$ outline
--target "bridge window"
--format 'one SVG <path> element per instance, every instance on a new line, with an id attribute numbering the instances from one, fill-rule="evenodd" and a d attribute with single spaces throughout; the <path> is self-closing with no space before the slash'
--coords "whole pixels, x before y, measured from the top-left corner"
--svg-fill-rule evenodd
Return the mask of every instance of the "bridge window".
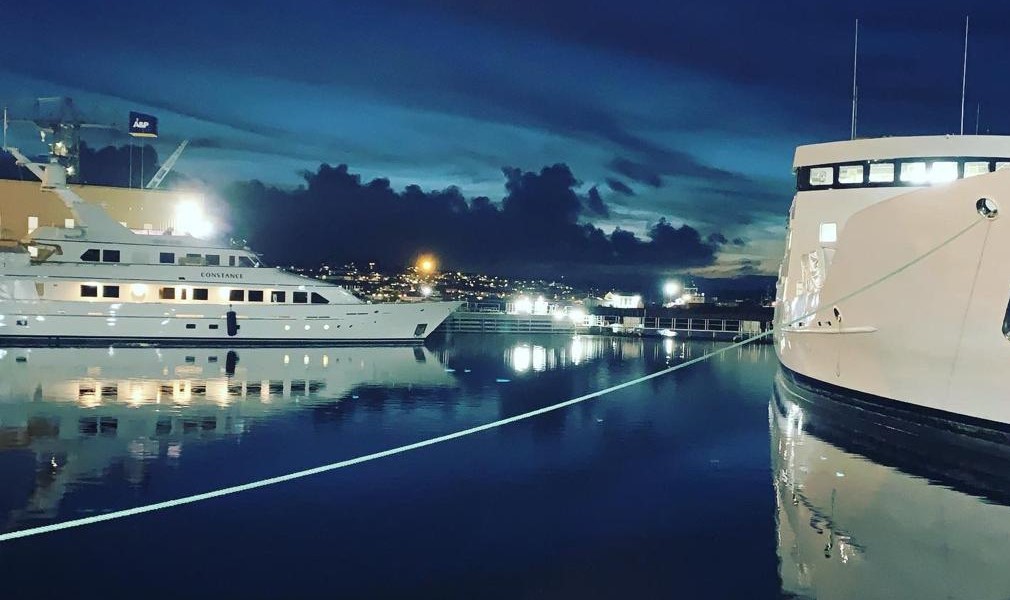
<path id="1" fill-rule="evenodd" d="M 330 302 L 326 298 L 316 292 L 312 292 L 311 296 L 312 304 L 327 304 Z"/>
<path id="2" fill-rule="evenodd" d="M 1010 167 L 1010 162 L 1006 162 L 999 161 L 995 162 L 995 166 L 994 170 L 997 171 Z"/>
<path id="3" fill-rule="evenodd" d="M 254 267 L 254 263 L 249 257 L 243 256 L 238 256 L 238 267 Z"/>
<path id="4" fill-rule="evenodd" d="M 810 169 L 809 184 L 812 186 L 824 186 L 834 184 L 834 171 L 832 167 L 816 167 Z"/>
<path id="5" fill-rule="evenodd" d="M 102 255 L 102 261 L 108 263 L 116 263 L 120 262 L 120 250 L 103 250 Z"/>
<path id="6" fill-rule="evenodd" d="M 864 165 L 841 165 L 839 168 L 839 173 L 838 182 L 841 184 L 863 184 Z"/>
<path id="7" fill-rule="evenodd" d="M 985 174 L 989 172 L 989 161 L 966 161 L 964 164 L 964 178 Z"/>
<path id="8" fill-rule="evenodd" d="M 98 297 L 98 285 L 81 285 L 80 289 L 80 293 L 81 297 Z"/>
<path id="9" fill-rule="evenodd" d="M 894 175 L 895 167 L 894 163 L 887 162 L 885 163 L 874 163 L 870 165 L 869 172 L 869 183 L 892 183 L 894 180 Z"/>
<path id="10" fill-rule="evenodd" d="M 210 266 L 220 266 L 220 255 L 212 255 L 208 254 L 205 258 L 206 260 L 206 264 Z"/>
<path id="11" fill-rule="evenodd" d="M 923 184 L 927 182 L 927 178 L 926 163 L 921 161 L 914 162 L 902 162 L 900 166 L 900 181 L 907 183 L 919 184 Z"/>
<path id="12" fill-rule="evenodd" d="M 286 292 L 282 291 L 271 291 L 271 302 L 276 303 L 282 303 L 286 302 Z"/>
<path id="13" fill-rule="evenodd" d="M 171 252 L 161 252 L 159 258 L 160 264 L 175 264 L 175 254 Z"/>
<path id="14" fill-rule="evenodd" d="M 941 183 L 953 181 L 958 178 L 958 163 L 954 161 L 934 161 L 930 168 L 930 183 Z"/>
<path id="15" fill-rule="evenodd" d="M 82 261 L 89 262 L 100 262 L 100 249 L 88 249 L 80 257 Z"/>

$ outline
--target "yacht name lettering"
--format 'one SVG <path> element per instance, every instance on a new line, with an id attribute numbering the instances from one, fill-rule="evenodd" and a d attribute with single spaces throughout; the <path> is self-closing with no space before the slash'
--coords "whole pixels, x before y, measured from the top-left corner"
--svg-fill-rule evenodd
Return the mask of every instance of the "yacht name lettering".
<path id="1" fill-rule="evenodd" d="M 228 279 L 243 279 L 243 274 L 235 273 L 209 272 L 202 272 L 200 276 L 205 278 Z"/>

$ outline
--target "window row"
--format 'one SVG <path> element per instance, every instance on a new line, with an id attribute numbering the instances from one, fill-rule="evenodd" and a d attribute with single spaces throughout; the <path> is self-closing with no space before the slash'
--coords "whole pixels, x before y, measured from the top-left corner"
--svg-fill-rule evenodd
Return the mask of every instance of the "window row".
<path id="1" fill-rule="evenodd" d="M 268 296 L 270 303 L 287 303 L 288 291 L 273 291 L 218 288 L 222 295 L 222 300 L 226 299 L 230 302 L 247 302 L 260 303 L 265 302 Z M 208 301 L 210 297 L 210 288 L 168 287 L 161 287 L 158 291 L 158 297 L 162 300 L 179 300 Z M 104 298 L 120 298 L 120 285 L 113 285 L 81 284 L 80 289 L 80 297 L 85 298 L 97 298 L 100 294 Z M 296 291 L 290 293 L 292 303 L 303 304 L 329 304 L 328 300 L 318 292 Z M 146 287 L 142 284 L 137 284 L 132 287 L 134 295 L 141 299 L 146 295 Z"/>
<path id="2" fill-rule="evenodd" d="M 984 174 L 1010 167 L 1010 158 L 913 158 L 900 160 L 880 161 L 868 161 L 806 167 L 797 169 L 797 187 L 799 191 L 821 189 L 860 187 L 921 186 L 942 183 Z"/>
<path id="3" fill-rule="evenodd" d="M 121 259 L 121 250 L 91 248 L 85 251 L 80 257 L 80 261 L 87 262 L 119 263 Z M 178 257 L 178 264 L 186 266 L 222 266 L 222 255 L 216 254 L 203 255 L 196 253 L 187 253 Z M 258 262 L 248 256 L 240 255 L 226 255 L 228 266 L 248 267 L 250 268 L 259 266 Z M 160 252 L 158 261 L 162 264 L 177 264 L 176 252 Z"/>
<path id="4" fill-rule="evenodd" d="M 187 253 L 178 257 L 178 264 L 186 266 L 222 266 L 222 255 L 216 254 L 209 254 L 203 255 L 196 253 Z M 240 255 L 226 255 L 228 266 L 249 267 L 255 267 L 259 264 L 248 256 Z M 161 252 L 159 258 L 160 264 L 176 264 L 177 260 L 176 253 L 172 252 Z"/>

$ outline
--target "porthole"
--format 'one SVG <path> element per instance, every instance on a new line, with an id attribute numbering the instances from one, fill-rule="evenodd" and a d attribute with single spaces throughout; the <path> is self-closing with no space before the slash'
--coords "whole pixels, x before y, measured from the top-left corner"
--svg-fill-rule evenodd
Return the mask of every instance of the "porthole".
<path id="1" fill-rule="evenodd" d="M 978 213 L 987 219 L 995 219 L 998 215 L 998 206 L 994 200 L 985 197 L 977 199 L 976 206 Z"/>

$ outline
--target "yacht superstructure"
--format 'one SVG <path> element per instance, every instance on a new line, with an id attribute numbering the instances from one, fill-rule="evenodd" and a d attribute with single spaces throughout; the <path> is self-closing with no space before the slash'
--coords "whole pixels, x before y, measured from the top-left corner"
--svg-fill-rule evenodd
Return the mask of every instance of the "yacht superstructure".
<path id="1" fill-rule="evenodd" d="M 42 181 L 43 187 L 58 195 L 74 216 L 72 228 L 41 227 L 24 240 L 0 242 L 0 342 L 5 343 L 55 344 L 104 342 L 197 343 L 225 343 L 232 345 L 367 343 L 421 343 L 460 303 L 443 302 L 367 304 L 339 286 L 264 266 L 253 252 L 184 235 L 140 235 L 110 218 L 99 205 L 86 203 L 66 185 L 66 169 L 58 164 L 36 165 L 11 149 Z"/>
<path id="2" fill-rule="evenodd" d="M 927 136 L 863 139 L 798 147 L 794 162 L 798 190 L 790 209 L 786 250 L 778 278 L 776 312 L 776 348 L 782 364 L 795 373 L 859 394 L 862 399 L 924 411 L 933 416 L 1010 423 L 1010 405 L 1004 400 L 1008 384 L 1002 376 L 1010 359 L 1010 225 L 999 210 L 1010 208 L 1010 136 Z"/>

